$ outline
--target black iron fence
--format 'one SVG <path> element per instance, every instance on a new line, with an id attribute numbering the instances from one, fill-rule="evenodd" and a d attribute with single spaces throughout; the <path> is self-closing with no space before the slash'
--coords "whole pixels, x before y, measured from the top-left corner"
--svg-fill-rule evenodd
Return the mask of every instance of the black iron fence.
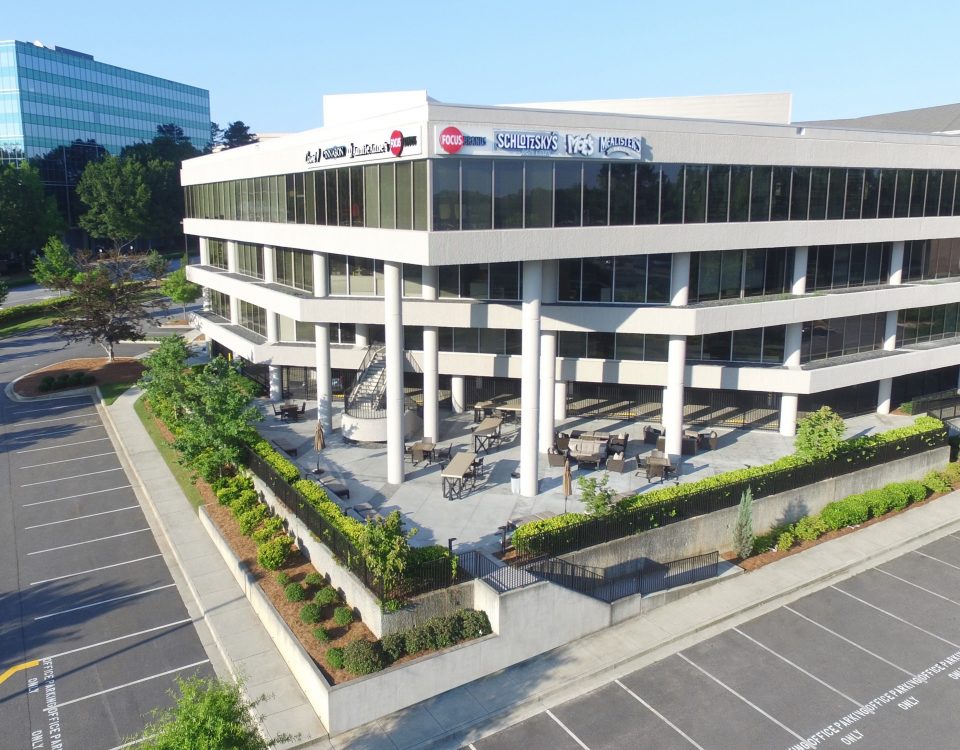
<path id="1" fill-rule="evenodd" d="M 493 564 L 477 552 L 469 551 L 455 556 L 455 564 L 448 558 L 420 561 L 408 565 L 399 584 L 391 590 L 385 590 L 382 582 L 370 569 L 360 551 L 350 539 L 326 518 L 298 491 L 265 460 L 254 452 L 247 451 L 246 465 L 266 484 L 281 503 L 301 520 L 311 533 L 329 549 L 344 567 L 348 568 L 380 600 L 394 599 L 401 600 L 471 580 L 479 570 L 481 575 L 488 571 L 484 566 Z"/>
<path id="2" fill-rule="evenodd" d="M 769 472 L 749 479 L 687 493 L 678 498 L 595 518 L 514 540 L 520 562 L 546 556 L 557 556 L 629 536 L 680 521 L 736 506 L 748 486 L 756 499 L 797 489 L 825 479 L 839 476 L 947 445 L 946 429 L 913 435 L 872 448 L 844 454 L 809 465 Z"/>

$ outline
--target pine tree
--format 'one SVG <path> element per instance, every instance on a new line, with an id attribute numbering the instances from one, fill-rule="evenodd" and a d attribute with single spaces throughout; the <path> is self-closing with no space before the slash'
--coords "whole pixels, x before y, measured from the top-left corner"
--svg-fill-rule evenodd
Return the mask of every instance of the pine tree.
<path id="1" fill-rule="evenodd" d="M 749 486 L 741 495 L 734 532 L 733 547 L 739 558 L 744 559 L 752 554 L 754 543 L 752 512 L 753 495 Z"/>

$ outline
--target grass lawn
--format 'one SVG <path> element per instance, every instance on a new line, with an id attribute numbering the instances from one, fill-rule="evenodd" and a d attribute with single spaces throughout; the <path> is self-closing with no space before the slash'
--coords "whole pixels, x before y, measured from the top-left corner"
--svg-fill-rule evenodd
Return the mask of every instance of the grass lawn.
<path id="1" fill-rule="evenodd" d="M 108 405 L 113 404 L 119 396 L 136 383 L 133 381 L 122 383 L 107 383 L 99 385 L 99 389 L 103 397 L 104 402 Z"/>
<path id="2" fill-rule="evenodd" d="M 0 325 L 0 338 L 17 334 L 25 333 L 40 328 L 46 327 L 52 325 L 53 321 L 62 316 L 59 314 L 52 314 L 38 317 L 27 320 L 23 320 L 3 325 Z"/>
<path id="3" fill-rule="evenodd" d="M 167 443 L 146 406 L 144 398 L 139 398 L 135 403 L 135 410 L 137 414 L 170 470 L 173 474 L 178 484 L 195 510 L 203 504 L 203 500 L 192 480 L 192 474 L 178 462 L 178 453 Z"/>

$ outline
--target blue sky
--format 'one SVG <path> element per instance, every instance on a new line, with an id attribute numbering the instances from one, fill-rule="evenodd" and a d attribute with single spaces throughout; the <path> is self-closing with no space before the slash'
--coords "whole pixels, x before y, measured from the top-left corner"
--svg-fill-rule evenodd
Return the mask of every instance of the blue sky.
<path id="1" fill-rule="evenodd" d="M 960 101 L 955 70 L 956 29 L 960 26 L 960 4 L 917 0 L 911 3 L 855 0 L 664 2 L 588 0 L 555 2 L 434 0 L 331 2 L 327 0 L 148 2 L 22 0 L 6 4 L 0 23 L 0 39 L 37 40 L 94 54 L 98 60 L 210 89 L 212 117 L 222 125 L 239 118 L 261 133 L 295 131 L 320 126 L 322 94 L 412 89 L 424 89 L 441 101 L 482 104 L 556 100 L 785 91 L 793 93 L 794 120 L 849 117 Z"/>

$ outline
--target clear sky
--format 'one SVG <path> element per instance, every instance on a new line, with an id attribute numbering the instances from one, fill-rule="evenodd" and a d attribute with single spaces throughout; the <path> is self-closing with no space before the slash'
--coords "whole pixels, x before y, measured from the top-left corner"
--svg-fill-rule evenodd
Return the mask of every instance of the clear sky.
<path id="1" fill-rule="evenodd" d="M 178 2 L 22 0 L 6 3 L 0 19 L 0 39 L 37 40 L 90 53 L 100 61 L 210 89 L 212 118 L 221 124 L 242 119 L 255 132 L 291 132 L 320 126 L 322 94 L 421 89 L 440 101 L 475 104 L 781 91 L 792 92 L 794 120 L 848 117 L 957 102 L 956 36 L 960 23 L 960 4 L 949 0 L 901 2 L 885 0 L 716 0 L 630 1 L 428 0 L 402 2 L 321 0 L 202 0 Z"/>

